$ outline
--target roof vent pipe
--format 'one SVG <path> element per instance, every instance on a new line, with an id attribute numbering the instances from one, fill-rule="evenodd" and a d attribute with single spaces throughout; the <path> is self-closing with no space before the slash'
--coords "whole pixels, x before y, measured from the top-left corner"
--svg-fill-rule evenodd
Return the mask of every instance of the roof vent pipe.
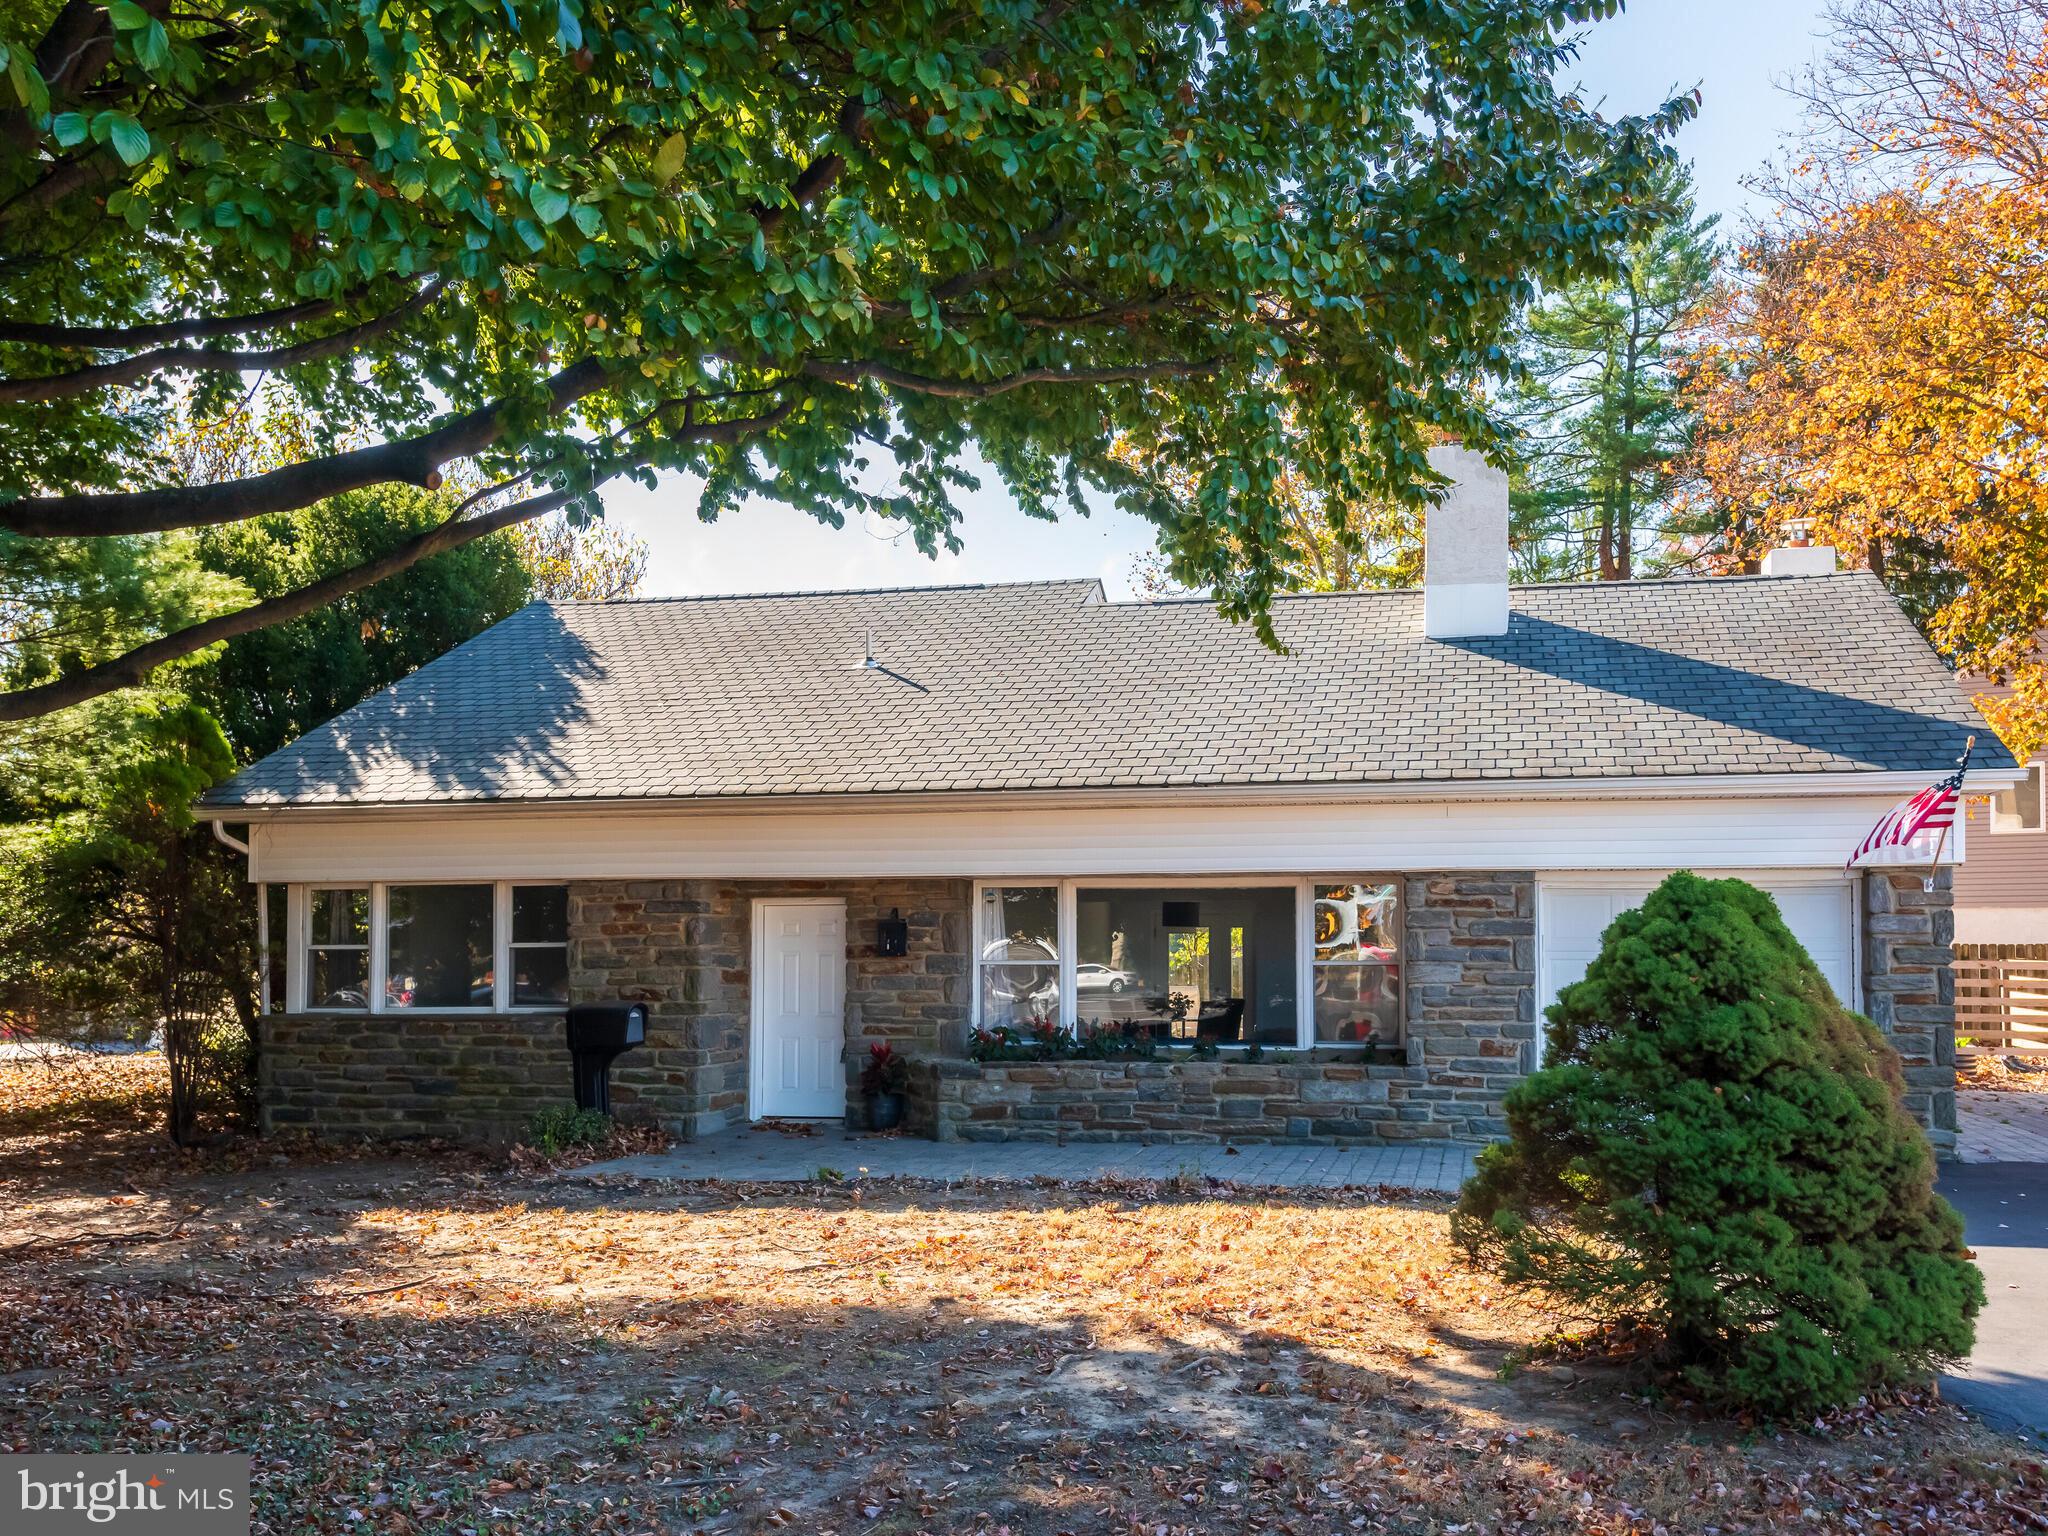
<path id="1" fill-rule="evenodd" d="M 1452 482 L 1425 518 L 1424 624 L 1427 637 L 1442 640 L 1504 635 L 1508 628 L 1508 565 L 1509 488 L 1507 475 L 1479 453 L 1452 442 L 1429 450 L 1430 467 Z"/>

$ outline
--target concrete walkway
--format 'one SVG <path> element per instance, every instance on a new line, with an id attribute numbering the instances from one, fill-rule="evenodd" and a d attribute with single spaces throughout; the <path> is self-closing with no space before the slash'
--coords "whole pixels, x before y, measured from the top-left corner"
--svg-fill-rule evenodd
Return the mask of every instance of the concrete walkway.
<path id="1" fill-rule="evenodd" d="M 1985 1280 L 1986 1306 L 1977 1321 L 1976 1347 L 1965 1367 L 1941 1381 L 1944 1395 L 1992 1421 L 2041 1443 L 2048 1440 L 2048 1329 L 2040 1322 L 2048 1305 L 2048 1166 L 2037 1164 L 1951 1165 L 1945 1169 L 1938 1188 L 1965 1218 L 1966 1237 Z"/>
<path id="2" fill-rule="evenodd" d="M 1387 1187 L 1453 1194 L 1470 1174 L 1476 1145 L 1442 1142 L 1389 1148 L 1250 1144 L 1233 1150 L 1217 1145 L 939 1143 L 911 1137 L 870 1137 L 825 1128 L 810 1136 L 775 1130 L 729 1130 L 664 1152 L 587 1165 L 567 1176 L 616 1175 L 651 1179 L 797 1182 L 817 1179 L 824 1168 L 845 1179 L 899 1177 L 947 1181 L 973 1179 L 1083 1181 L 1106 1177 L 1155 1179 L 1202 1175 L 1242 1185 L 1287 1188 Z"/>
<path id="3" fill-rule="evenodd" d="M 1958 1158 L 1965 1163 L 2023 1163 L 2048 1164 L 2048 1093 L 1972 1090 L 1962 1090 L 1957 1093 L 1958 1125 Z"/>

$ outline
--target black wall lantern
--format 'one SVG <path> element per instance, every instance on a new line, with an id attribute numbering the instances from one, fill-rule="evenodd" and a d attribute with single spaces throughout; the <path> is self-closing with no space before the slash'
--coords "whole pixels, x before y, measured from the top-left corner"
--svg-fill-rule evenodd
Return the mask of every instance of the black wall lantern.
<path id="1" fill-rule="evenodd" d="M 890 916 L 877 920 L 876 953 L 883 957 L 901 957 L 907 955 L 908 937 L 908 922 L 900 916 L 900 909 L 892 908 Z"/>

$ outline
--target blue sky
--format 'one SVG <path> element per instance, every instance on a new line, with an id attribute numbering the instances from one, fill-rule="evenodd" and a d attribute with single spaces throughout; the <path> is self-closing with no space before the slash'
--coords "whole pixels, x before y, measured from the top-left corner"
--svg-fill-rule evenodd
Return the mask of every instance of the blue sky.
<path id="1" fill-rule="evenodd" d="M 983 474 L 983 490 L 965 500 L 962 554 L 929 561 L 884 525 L 833 530 L 786 506 L 757 502 L 711 526 L 696 520 L 696 486 L 689 478 L 667 474 L 653 491 L 634 486 L 606 494 L 608 518 L 649 541 L 651 555 L 644 596 L 1001 581 L 1090 575 L 1102 577 L 1114 597 L 1129 595 L 1128 574 L 1134 555 L 1152 546 L 1149 526 L 1107 507 L 1050 525 L 1023 516 L 991 475 Z M 1798 124 L 1797 104 L 1775 84 L 1810 61 L 1818 50 L 1822 0 L 1631 0 L 1622 16 L 1590 28 L 1577 80 L 1611 115 L 1649 109 L 1675 89 L 1702 88 L 1701 116 L 1681 135 L 1680 150 L 1694 162 L 1702 207 L 1735 222 L 1751 204 L 1741 181 L 1773 155 L 1784 133 Z"/>

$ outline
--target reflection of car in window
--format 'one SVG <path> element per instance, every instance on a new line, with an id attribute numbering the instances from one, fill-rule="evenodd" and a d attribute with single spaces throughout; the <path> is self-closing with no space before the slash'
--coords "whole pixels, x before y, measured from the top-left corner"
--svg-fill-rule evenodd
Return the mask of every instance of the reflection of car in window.
<path id="1" fill-rule="evenodd" d="M 1142 985 L 1142 978 L 1135 973 L 1096 963 L 1083 963 L 1076 966 L 1076 987 L 1078 992 L 1105 992 L 1117 994 Z"/>

